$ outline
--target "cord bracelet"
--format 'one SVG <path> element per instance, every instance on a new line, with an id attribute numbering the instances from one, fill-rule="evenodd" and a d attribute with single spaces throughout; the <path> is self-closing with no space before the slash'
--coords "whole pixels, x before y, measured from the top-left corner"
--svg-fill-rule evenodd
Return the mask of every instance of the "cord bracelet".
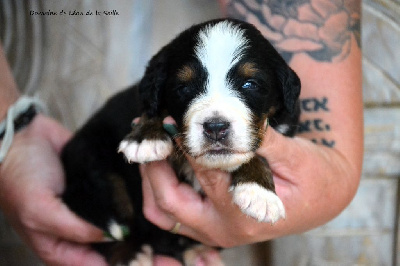
<path id="1" fill-rule="evenodd" d="M 21 96 L 13 105 L 11 105 L 7 111 L 6 117 L 0 124 L 0 140 L 2 140 L 0 147 L 0 163 L 2 163 L 12 143 L 14 133 L 28 125 L 33 119 L 38 112 L 43 112 L 45 108 L 41 102 L 37 99 L 32 97 L 25 96 Z"/>

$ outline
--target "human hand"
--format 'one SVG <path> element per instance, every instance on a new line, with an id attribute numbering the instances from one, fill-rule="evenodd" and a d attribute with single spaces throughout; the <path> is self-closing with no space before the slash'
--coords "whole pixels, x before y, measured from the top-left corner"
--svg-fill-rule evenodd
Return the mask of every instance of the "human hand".
<path id="1" fill-rule="evenodd" d="M 11 224 L 23 239 L 47 265 L 106 265 L 104 259 L 97 253 L 90 249 L 88 242 L 102 241 L 104 232 L 79 218 L 62 203 L 60 196 L 64 189 L 64 178 L 61 163 L 59 159 L 59 154 L 64 144 L 72 134 L 56 122 L 39 114 L 27 128 L 23 129 L 15 135 L 11 148 L 4 161 L 0 166 L 0 207 Z"/>
<path id="2" fill-rule="evenodd" d="M 262 241 L 290 234 L 303 232 L 325 223 L 337 215 L 351 200 L 357 187 L 358 182 L 354 182 L 354 176 L 359 175 L 359 169 L 353 167 L 341 153 L 334 149 L 312 143 L 310 140 L 301 137 L 287 138 L 278 133 L 273 128 L 267 128 L 262 145 L 256 152 L 267 159 L 273 172 L 277 193 L 283 202 L 286 209 L 286 220 L 280 221 L 274 225 L 259 222 L 243 214 L 236 205 L 232 203 L 232 197 L 229 192 L 230 180 L 230 175 L 222 171 L 205 169 L 197 165 L 189 158 L 197 177 L 207 197 L 203 199 L 189 186 L 178 181 L 173 171 L 166 161 L 152 162 L 141 166 L 144 196 L 144 212 L 147 218 L 162 229 L 169 230 L 178 222 L 182 224 L 179 233 L 195 239 L 208 245 L 214 246 L 229 247 Z"/>

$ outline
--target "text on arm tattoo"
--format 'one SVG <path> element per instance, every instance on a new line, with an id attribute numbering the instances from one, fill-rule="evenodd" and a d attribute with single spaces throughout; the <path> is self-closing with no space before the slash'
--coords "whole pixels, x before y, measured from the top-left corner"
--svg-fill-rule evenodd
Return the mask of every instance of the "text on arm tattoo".
<path id="1" fill-rule="evenodd" d="M 321 98 L 304 98 L 300 100 L 301 111 L 304 113 L 312 113 L 316 114 L 330 112 L 328 104 L 328 99 L 326 96 Z M 322 133 L 331 131 L 331 125 L 320 118 L 314 118 L 312 119 L 302 119 L 299 123 L 298 134 L 306 133 L 310 133 L 317 132 Z M 336 142 L 334 140 L 323 138 L 318 139 L 313 137 L 312 141 L 317 144 L 321 144 L 330 147 L 334 147 Z"/>

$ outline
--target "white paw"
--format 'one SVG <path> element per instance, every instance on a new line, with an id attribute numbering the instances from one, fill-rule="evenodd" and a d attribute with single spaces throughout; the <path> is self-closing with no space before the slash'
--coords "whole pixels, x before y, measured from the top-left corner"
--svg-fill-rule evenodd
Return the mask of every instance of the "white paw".
<path id="1" fill-rule="evenodd" d="M 143 245 L 142 248 L 142 252 L 138 253 L 137 254 L 134 260 L 130 261 L 128 265 L 131 266 L 152 266 L 153 264 L 153 253 L 152 248 L 148 245 Z"/>
<path id="2" fill-rule="evenodd" d="M 184 251 L 183 255 L 184 265 L 187 266 L 205 265 L 220 266 L 224 266 L 224 263 L 219 253 L 216 249 L 200 244 Z"/>
<path id="3" fill-rule="evenodd" d="M 282 202 L 277 195 L 273 192 L 264 188 L 259 185 L 255 183 L 246 183 L 244 184 L 239 184 L 232 188 L 233 198 L 234 203 L 238 205 L 242 212 L 256 219 L 261 222 L 268 222 L 272 224 L 276 223 L 280 219 L 286 216 L 284 207 Z"/>
<path id="4" fill-rule="evenodd" d="M 146 162 L 157 161 L 165 159 L 171 154 L 173 149 L 173 145 L 171 139 L 163 140 L 146 140 L 146 139 L 139 143 L 135 141 L 124 140 L 120 143 L 118 152 L 123 152 L 129 162 L 145 163 Z"/>
<path id="5" fill-rule="evenodd" d="M 116 240 L 120 241 L 124 240 L 125 236 L 128 234 L 128 230 L 126 226 L 118 224 L 116 221 L 112 220 L 109 223 L 108 227 L 108 231 L 112 238 Z"/>

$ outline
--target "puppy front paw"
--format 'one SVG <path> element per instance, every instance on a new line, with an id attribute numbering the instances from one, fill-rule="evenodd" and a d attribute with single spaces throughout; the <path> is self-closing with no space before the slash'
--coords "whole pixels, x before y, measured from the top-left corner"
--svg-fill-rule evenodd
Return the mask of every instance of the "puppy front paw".
<path id="1" fill-rule="evenodd" d="M 153 252 L 152 248 L 148 245 L 143 245 L 141 251 L 142 252 L 137 253 L 135 258 L 128 263 L 127 265 L 130 266 L 152 266 L 153 264 Z M 122 264 L 117 264 L 120 265 Z"/>
<path id="2" fill-rule="evenodd" d="M 119 147 L 118 152 L 122 152 L 130 163 L 133 162 L 142 163 L 161 160 L 165 159 L 172 153 L 173 149 L 173 144 L 171 139 L 145 139 L 140 142 L 132 139 L 127 138 L 120 143 Z"/>
<path id="3" fill-rule="evenodd" d="M 235 186 L 231 188 L 234 203 L 238 205 L 242 212 L 256 219 L 260 222 L 268 222 L 272 224 L 276 223 L 279 219 L 283 218 L 283 220 L 286 216 L 285 210 L 282 202 L 276 194 L 272 191 L 264 188 L 256 183 L 240 183 Z"/>
<path id="4" fill-rule="evenodd" d="M 111 219 L 108 224 L 107 229 L 105 233 L 105 236 L 111 240 L 122 241 L 130 234 L 128 226 L 121 224 L 117 223 L 115 220 Z"/>
<path id="5" fill-rule="evenodd" d="M 219 252 L 215 249 L 211 247 L 206 246 L 202 244 L 199 244 L 184 251 L 183 254 L 184 265 L 187 266 L 206 265 L 219 266 L 223 266 L 225 265 L 221 258 Z"/>

